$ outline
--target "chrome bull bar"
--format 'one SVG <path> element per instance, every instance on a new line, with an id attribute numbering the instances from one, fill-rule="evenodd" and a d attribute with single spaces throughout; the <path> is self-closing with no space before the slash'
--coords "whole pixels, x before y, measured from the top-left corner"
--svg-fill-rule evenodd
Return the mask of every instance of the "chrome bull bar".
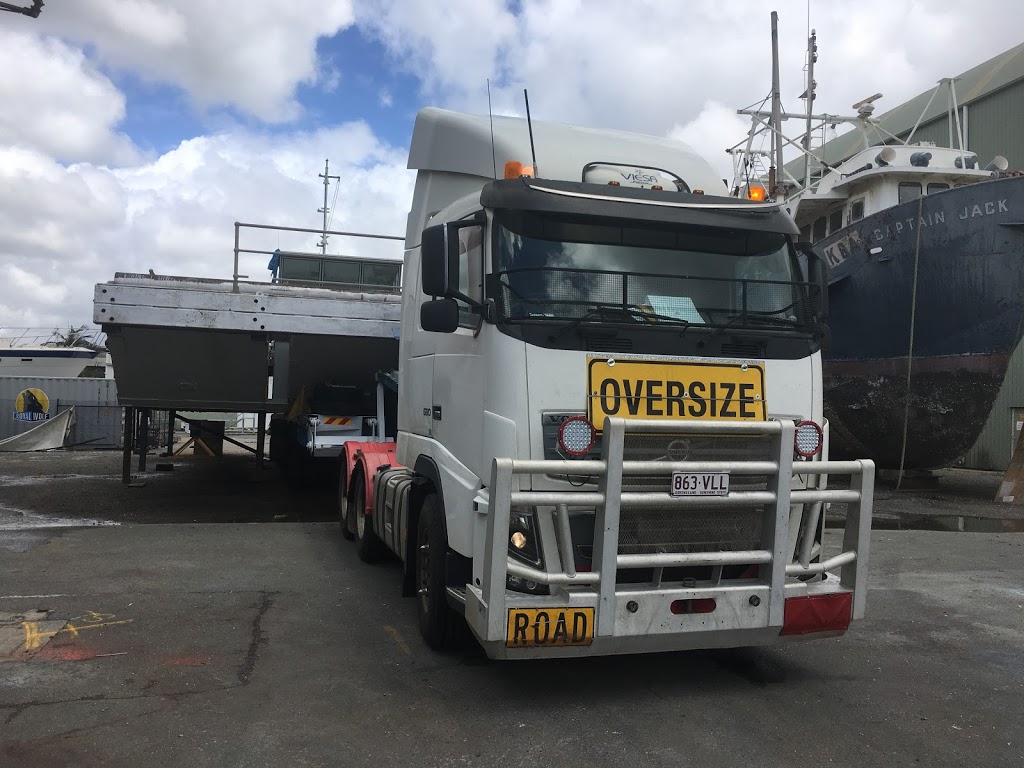
<path id="1" fill-rule="evenodd" d="M 601 460 L 533 460 L 493 459 L 490 485 L 478 498 L 478 512 L 486 517 L 486 546 L 481 582 L 470 586 L 487 617 L 485 641 L 504 640 L 508 597 L 506 586 L 508 575 L 557 588 L 580 587 L 592 599 L 596 593 L 597 637 L 615 635 L 617 570 L 621 569 L 740 565 L 769 565 L 767 627 L 783 626 L 787 579 L 839 570 L 839 587 L 852 591 L 852 619 L 864 618 L 875 466 L 871 460 L 794 462 L 794 425 L 792 421 L 739 422 L 723 421 L 631 420 L 608 418 L 604 424 Z M 669 509 L 765 507 L 759 550 L 675 553 L 619 554 L 620 510 L 653 506 Z M 768 461 L 625 461 L 623 457 L 626 433 L 770 436 L 775 459 Z M 623 476 L 665 475 L 667 489 L 672 471 L 768 476 L 767 490 L 730 492 L 725 496 L 674 496 L 666 491 L 622 492 Z M 557 563 L 545 556 L 543 570 L 526 565 L 508 556 L 508 533 L 513 507 L 551 508 Z M 834 502 L 848 504 L 841 554 L 828 558 L 813 544 L 824 504 Z M 570 507 L 595 510 L 592 571 L 577 573 L 569 521 Z M 560 475 L 598 477 L 597 491 L 519 490 L 519 477 L 526 475 Z M 822 488 L 792 489 L 794 475 L 823 477 L 829 475 L 850 475 L 851 488 L 836 490 Z M 791 551 L 790 529 L 792 504 L 804 505 L 798 523 L 803 529 L 803 543 L 798 552 Z M 483 622 L 470 619 L 481 631 Z M 511 600 L 522 602 L 514 592 Z"/>

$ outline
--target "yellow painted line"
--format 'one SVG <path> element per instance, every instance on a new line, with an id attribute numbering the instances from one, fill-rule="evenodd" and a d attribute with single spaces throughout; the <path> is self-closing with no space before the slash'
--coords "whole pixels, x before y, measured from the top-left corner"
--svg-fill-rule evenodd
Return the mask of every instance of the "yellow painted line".
<path id="1" fill-rule="evenodd" d="M 113 621 L 82 625 L 75 625 L 69 622 L 66 627 L 58 630 L 41 632 L 36 622 L 21 622 L 25 632 L 25 650 L 37 650 L 41 647 L 43 639 L 49 639 L 61 633 L 66 632 L 77 638 L 79 631 L 109 626 L 132 623 L 133 619 Z"/>
<path id="2" fill-rule="evenodd" d="M 408 645 L 398 630 L 394 627 L 389 625 L 385 625 L 384 628 L 392 637 L 403 653 L 408 656 L 411 655 L 411 651 Z"/>

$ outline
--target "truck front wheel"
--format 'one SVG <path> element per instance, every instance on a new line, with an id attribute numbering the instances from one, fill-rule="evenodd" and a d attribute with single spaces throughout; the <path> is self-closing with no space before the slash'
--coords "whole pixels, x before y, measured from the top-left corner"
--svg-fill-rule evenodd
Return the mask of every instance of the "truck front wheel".
<path id="1" fill-rule="evenodd" d="M 435 650 L 444 650 L 448 647 L 450 610 L 448 605 L 445 567 L 447 556 L 447 539 L 444 515 L 440 500 L 436 494 L 430 494 L 424 500 L 418 519 L 416 537 L 416 578 L 419 626 L 421 634 L 428 646 Z"/>

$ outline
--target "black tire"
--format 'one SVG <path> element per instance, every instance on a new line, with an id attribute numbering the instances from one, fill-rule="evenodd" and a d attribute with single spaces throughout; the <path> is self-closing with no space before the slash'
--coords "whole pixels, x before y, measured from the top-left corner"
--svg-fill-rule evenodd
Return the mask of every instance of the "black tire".
<path id="1" fill-rule="evenodd" d="M 451 613 L 447 598 L 446 564 L 448 547 L 445 518 L 439 497 L 435 494 L 430 494 L 424 500 L 419 516 L 416 533 L 415 568 L 418 621 L 421 635 L 429 647 L 438 651 L 446 650 L 450 645 L 450 633 Z"/>
<path id="2" fill-rule="evenodd" d="M 347 491 L 346 486 L 345 465 L 343 461 L 339 468 L 339 477 L 337 491 L 337 502 L 339 521 L 341 533 L 344 539 L 351 541 L 355 539 L 355 533 L 354 528 L 351 524 L 346 493 Z"/>
<path id="3" fill-rule="evenodd" d="M 365 511 L 365 484 L 360 473 L 354 476 L 352 500 L 349 504 L 349 517 L 353 529 L 357 553 L 361 560 L 368 563 L 375 563 L 381 560 L 384 553 L 384 545 L 373 530 L 372 519 Z"/>

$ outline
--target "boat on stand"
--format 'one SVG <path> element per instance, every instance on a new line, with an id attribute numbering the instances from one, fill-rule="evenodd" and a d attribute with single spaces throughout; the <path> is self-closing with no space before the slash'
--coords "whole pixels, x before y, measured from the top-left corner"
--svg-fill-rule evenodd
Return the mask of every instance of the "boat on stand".
<path id="1" fill-rule="evenodd" d="M 99 331 L 77 333 L 70 341 L 59 332 L 48 332 L 42 329 L 0 327 L 0 376 L 37 378 L 46 377 L 77 377 L 88 367 L 96 364 L 99 359 L 105 364 L 107 354 L 103 346 L 105 336 Z"/>
<path id="2" fill-rule="evenodd" d="M 780 109 L 777 67 L 773 77 L 772 110 L 738 110 L 753 121 L 748 138 L 731 149 L 737 172 L 733 190 L 736 195 L 780 200 L 828 267 L 831 341 L 823 351 L 824 405 L 830 425 L 831 453 L 836 456 L 871 456 L 881 468 L 924 470 L 953 466 L 976 442 L 1003 382 L 1011 356 L 1024 334 L 1024 175 L 1009 170 L 1005 157 L 980 158 L 963 146 L 954 79 L 942 79 L 932 98 L 945 90 L 958 141 L 946 147 L 912 139 L 917 125 L 906 140 L 887 133 L 872 115 L 879 93 L 854 105 L 855 116 L 813 114 L 813 69 L 817 48 L 813 31 L 809 39 L 805 114 L 789 114 Z M 863 139 L 863 148 L 838 165 L 826 165 L 811 147 L 811 138 L 823 125 L 852 123 Z M 782 146 L 796 147 L 804 157 L 804 179 L 792 178 L 782 161 Z M 799 141 L 785 137 L 780 126 L 788 119 L 798 119 L 805 129 Z M 755 146 L 758 137 L 771 136 L 772 151 L 766 153 Z"/>

